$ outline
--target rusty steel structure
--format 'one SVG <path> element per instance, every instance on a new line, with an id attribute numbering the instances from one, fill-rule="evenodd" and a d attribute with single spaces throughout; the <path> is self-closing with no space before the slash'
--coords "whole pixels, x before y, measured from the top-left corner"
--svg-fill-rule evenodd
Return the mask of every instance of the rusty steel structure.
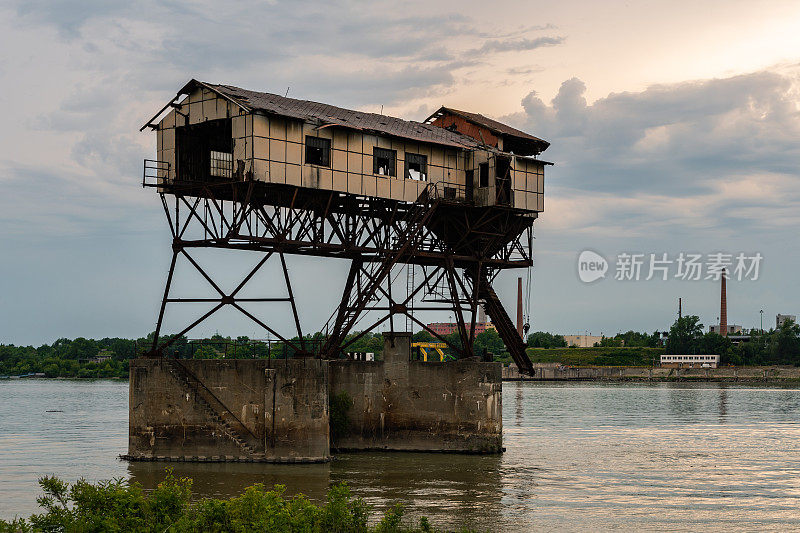
<path id="1" fill-rule="evenodd" d="M 182 172 L 167 160 L 145 160 L 143 185 L 158 192 L 172 237 L 172 256 L 149 355 L 158 356 L 167 353 L 171 344 L 224 307 L 231 307 L 292 348 L 298 356 L 337 358 L 362 336 L 383 325 L 393 332 L 407 320 L 446 344 L 461 358 L 475 355 L 475 326 L 481 305 L 485 308 L 521 373 L 533 373 L 524 342 L 491 285 L 502 270 L 531 267 L 533 263 L 533 226 L 537 213 L 516 208 L 507 200 L 496 205 L 478 205 L 464 184 L 433 181 L 425 183 L 415 201 L 258 180 L 251 172 L 232 171 L 226 176 Z M 300 314 L 284 256 L 295 255 L 343 259 L 351 262 L 338 307 L 323 327 L 324 339 L 312 343 L 301 329 Z M 223 290 L 212 272 L 202 267 L 194 257 L 196 250 L 217 249 L 260 252 L 261 258 L 232 291 Z M 242 298 L 242 290 L 270 259 L 280 263 L 287 296 L 279 298 Z M 205 279 L 217 295 L 210 298 L 177 298 L 171 292 L 178 260 L 185 260 Z M 160 335 L 167 306 L 185 303 L 209 303 L 211 309 L 164 341 Z M 290 306 L 296 334 L 283 336 L 268 320 L 246 309 L 244 303 L 282 302 Z M 457 324 L 460 342 L 455 345 L 432 330 L 414 314 L 421 311 L 443 311 L 453 315 Z M 416 270 L 403 294 L 398 294 L 393 282 L 404 268 Z M 360 323 L 367 314 L 378 317 L 366 324 Z M 152 121 L 148 125 L 157 130 L 160 126 Z M 170 104 L 180 113 L 180 104 Z"/>

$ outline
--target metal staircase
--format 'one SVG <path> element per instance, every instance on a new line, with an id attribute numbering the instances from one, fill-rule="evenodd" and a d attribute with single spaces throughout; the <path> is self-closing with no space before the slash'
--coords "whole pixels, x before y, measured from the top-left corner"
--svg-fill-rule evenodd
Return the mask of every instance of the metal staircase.
<path id="1" fill-rule="evenodd" d="M 227 408 L 217 396 L 203 384 L 203 382 L 178 359 L 164 358 L 162 360 L 170 374 L 182 385 L 184 389 L 194 394 L 198 404 L 204 411 L 208 419 L 224 430 L 227 435 L 232 439 L 249 458 L 256 458 L 264 455 L 264 445 L 236 416 L 231 410 Z"/>
<path id="2" fill-rule="evenodd" d="M 329 337 L 322 352 L 327 357 L 333 356 L 339 349 L 347 334 L 351 331 L 370 302 L 381 298 L 377 295 L 382 283 L 390 276 L 392 268 L 415 254 L 423 243 L 426 233 L 425 228 L 436 210 L 439 200 L 435 198 L 430 184 L 422 193 L 403 218 L 405 230 L 394 247 L 381 253 L 381 260 L 365 264 L 354 265 L 360 272 L 351 271 L 350 275 L 364 281 L 363 285 L 359 283 L 357 289 L 351 292 L 348 298 L 340 306 L 337 312 L 333 330 L 335 333 Z"/>
<path id="3" fill-rule="evenodd" d="M 529 375 L 534 375 L 534 369 L 526 350 L 526 344 L 520 336 L 485 274 L 480 274 L 479 299 L 485 301 L 485 308 L 487 313 L 521 373 Z"/>

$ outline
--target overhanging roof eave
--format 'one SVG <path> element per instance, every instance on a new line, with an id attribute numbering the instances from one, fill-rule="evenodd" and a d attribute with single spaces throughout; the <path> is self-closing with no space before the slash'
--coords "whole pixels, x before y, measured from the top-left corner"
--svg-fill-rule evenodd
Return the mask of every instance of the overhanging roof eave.
<path id="1" fill-rule="evenodd" d="M 157 123 L 155 122 L 168 107 L 173 107 L 178 99 L 183 95 L 187 95 L 198 86 L 205 88 L 213 92 L 222 98 L 232 103 L 249 112 L 251 109 L 208 84 L 204 82 L 195 79 L 191 79 L 177 92 L 175 97 L 166 104 L 148 121 L 139 129 L 140 132 L 149 127 L 155 129 Z"/>

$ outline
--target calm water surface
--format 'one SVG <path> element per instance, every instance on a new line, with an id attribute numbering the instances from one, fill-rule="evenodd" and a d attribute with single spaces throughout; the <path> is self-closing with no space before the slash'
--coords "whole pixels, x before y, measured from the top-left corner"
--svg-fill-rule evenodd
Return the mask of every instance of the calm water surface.
<path id="1" fill-rule="evenodd" d="M 380 510 L 398 499 L 408 503 L 414 514 L 425 514 L 442 527 L 470 526 L 494 531 L 561 530 L 800 530 L 800 390 L 718 384 L 665 384 L 505 383 L 503 403 L 506 453 L 500 456 L 393 453 L 344 454 L 327 465 L 173 464 L 176 474 L 194 477 L 197 496 L 229 496 L 256 482 L 285 484 L 289 493 L 302 492 L 315 499 L 321 499 L 332 482 L 347 481 L 355 493 Z M 127 383 L 108 381 L 0 381 L 0 518 L 36 512 L 37 477 L 50 473 L 72 481 L 82 476 L 90 480 L 125 477 L 152 488 L 163 476 L 164 463 L 126 463 L 116 458 L 127 448 Z"/>

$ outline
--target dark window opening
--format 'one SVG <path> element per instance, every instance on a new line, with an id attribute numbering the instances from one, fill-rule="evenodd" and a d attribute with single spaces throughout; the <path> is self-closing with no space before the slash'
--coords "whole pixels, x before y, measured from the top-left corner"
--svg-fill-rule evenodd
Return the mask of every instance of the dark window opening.
<path id="1" fill-rule="evenodd" d="M 419 154 L 409 153 L 405 153 L 405 178 L 419 181 L 427 181 L 427 156 Z"/>
<path id="2" fill-rule="evenodd" d="M 496 180 L 495 184 L 496 190 L 496 200 L 497 204 L 510 205 L 511 201 L 511 162 L 509 158 L 505 157 L 496 157 Z"/>
<path id="3" fill-rule="evenodd" d="M 231 121 L 227 119 L 208 121 L 193 125 L 181 126 L 176 128 L 176 145 L 177 179 L 189 181 L 207 181 L 222 178 L 232 178 L 233 163 L 232 158 L 233 147 L 231 131 Z"/>
<path id="4" fill-rule="evenodd" d="M 389 150 L 375 147 L 373 150 L 373 173 L 381 175 L 396 176 L 396 150 Z"/>
<path id="5" fill-rule="evenodd" d="M 468 202 L 472 202 L 474 199 L 474 170 L 467 170 L 466 174 L 465 197 Z"/>
<path id="6" fill-rule="evenodd" d="M 489 187 L 489 167 L 488 163 L 479 163 L 479 187 Z"/>
<path id="7" fill-rule="evenodd" d="M 305 137 L 305 160 L 306 164 L 312 164 L 321 166 L 330 167 L 330 161 L 331 143 L 330 139 L 308 136 Z"/>

